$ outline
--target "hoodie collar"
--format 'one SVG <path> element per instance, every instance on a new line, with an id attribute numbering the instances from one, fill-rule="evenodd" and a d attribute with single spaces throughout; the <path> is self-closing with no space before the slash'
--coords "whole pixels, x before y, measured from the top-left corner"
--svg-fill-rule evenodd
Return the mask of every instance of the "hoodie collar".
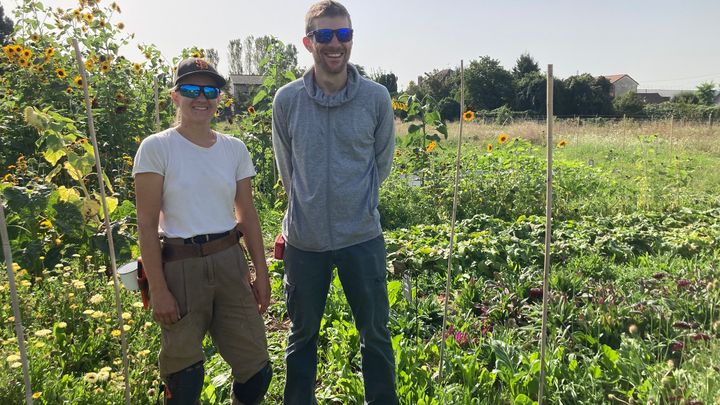
<path id="1" fill-rule="evenodd" d="M 347 63 L 348 79 L 345 87 L 331 96 L 327 96 L 317 84 L 315 79 L 313 67 L 304 73 L 303 77 L 304 86 L 310 98 L 320 105 L 327 107 L 334 107 L 339 106 L 353 99 L 358 92 L 360 81 L 360 76 L 353 64 Z"/>

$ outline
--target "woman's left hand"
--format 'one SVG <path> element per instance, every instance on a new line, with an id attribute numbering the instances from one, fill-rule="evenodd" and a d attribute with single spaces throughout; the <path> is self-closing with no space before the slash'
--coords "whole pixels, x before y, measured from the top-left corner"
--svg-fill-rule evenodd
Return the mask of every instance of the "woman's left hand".
<path id="1" fill-rule="evenodd" d="M 267 271 L 256 271 L 256 277 L 255 281 L 251 283 L 251 285 L 255 298 L 258 308 L 259 314 L 264 314 L 269 306 L 270 300 L 270 286 L 269 277 Z"/>

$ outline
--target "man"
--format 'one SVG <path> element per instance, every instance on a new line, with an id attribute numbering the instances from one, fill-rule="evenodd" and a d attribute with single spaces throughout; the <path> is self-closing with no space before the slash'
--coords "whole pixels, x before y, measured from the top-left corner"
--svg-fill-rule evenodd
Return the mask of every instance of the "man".
<path id="1" fill-rule="evenodd" d="M 289 203 L 283 223 L 283 235 L 287 243 L 284 254 L 286 302 L 292 324 L 286 351 L 287 375 L 284 396 L 285 404 L 315 404 L 314 394 L 317 364 L 317 340 L 334 266 L 336 266 L 360 336 L 366 404 L 397 404 L 394 357 L 387 323 L 389 316 L 386 277 L 386 252 L 377 208 L 380 184 L 389 175 L 394 149 L 394 118 L 389 95 L 384 87 L 360 76 L 356 68 L 349 63 L 353 34 L 349 12 L 337 1 L 325 0 L 312 5 L 305 18 L 306 29 L 303 44 L 313 57 L 314 65 L 302 78 L 283 87 L 277 92 L 273 105 L 273 144 L 277 163 Z"/>

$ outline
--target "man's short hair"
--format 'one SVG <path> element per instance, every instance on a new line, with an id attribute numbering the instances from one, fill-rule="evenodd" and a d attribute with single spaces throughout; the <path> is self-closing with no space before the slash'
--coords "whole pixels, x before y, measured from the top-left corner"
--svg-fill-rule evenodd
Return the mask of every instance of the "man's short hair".
<path id="1" fill-rule="evenodd" d="M 352 25 L 350 15 L 345 6 L 334 0 L 322 0 L 312 5 L 307 13 L 305 17 L 305 24 L 306 26 L 305 33 L 309 33 L 315 29 L 313 25 L 315 19 L 323 17 L 346 17 L 351 27 Z"/>

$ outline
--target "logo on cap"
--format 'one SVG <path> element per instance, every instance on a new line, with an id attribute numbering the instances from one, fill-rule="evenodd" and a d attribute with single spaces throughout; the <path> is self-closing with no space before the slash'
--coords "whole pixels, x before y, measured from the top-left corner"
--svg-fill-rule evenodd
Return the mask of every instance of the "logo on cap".
<path id="1" fill-rule="evenodd" d="M 208 63 L 205 60 L 201 59 L 196 59 L 195 62 L 196 67 L 201 70 L 207 70 L 209 67 Z"/>

